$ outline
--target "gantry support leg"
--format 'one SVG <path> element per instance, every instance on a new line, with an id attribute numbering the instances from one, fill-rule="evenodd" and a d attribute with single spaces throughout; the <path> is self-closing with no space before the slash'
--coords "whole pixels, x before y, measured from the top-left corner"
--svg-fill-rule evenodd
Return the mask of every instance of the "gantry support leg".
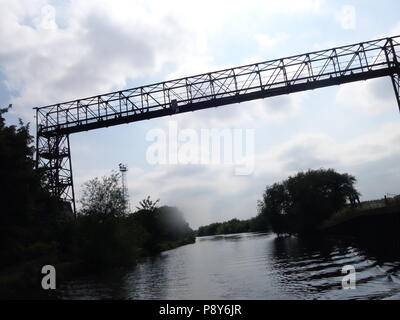
<path id="1" fill-rule="evenodd" d="M 396 97 L 398 105 L 399 110 L 400 112 L 400 70 L 399 72 L 392 75 L 391 76 L 392 81 Z"/>
<path id="2" fill-rule="evenodd" d="M 64 208 L 76 216 L 75 198 L 73 182 L 73 178 L 69 136 L 67 135 L 62 135 L 47 137 L 38 135 L 37 140 L 37 166 L 39 170 L 42 170 L 42 183 L 51 195 L 61 200 Z"/>

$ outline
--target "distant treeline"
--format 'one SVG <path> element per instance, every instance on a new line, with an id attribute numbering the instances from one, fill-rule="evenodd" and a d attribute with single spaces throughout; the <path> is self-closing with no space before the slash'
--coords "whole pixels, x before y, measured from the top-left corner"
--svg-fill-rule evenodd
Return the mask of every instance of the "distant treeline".
<path id="1" fill-rule="evenodd" d="M 348 207 L 353 208 L 360 206 L 359 194 L 354 185 L 356 181 L 355 177 L 346 173 L 341 174 L 332 169 L 320 169 L 301 172 L 281 182 L 266 187 L 262 199 L 258 203 L 258 215 L 254 218 L 247 220 L 233 219 L 229 221 L 220 223 L 213 223 L 209 225 L 200 227 L 197 231 L 197 236 L 203 236 L 249 232 L 257 232 L 270 230 L 279 235 L 294 235 L 309 234 L 319 232 L 320 226 L 335 214 Z"/>
<path id="2" fill-rule="evenodd" d="M 268 224 L 265 216 L 259 215 L 258 216 L 247 220 L 243 220 L 233 219 L 225 222 L 221 222 L 213 223 L 209 225 L 199 227 L 196 233 L 196 235 L 200 237 L 203 236 L 217 235 L 224 234 L 230 234 L 250 232 L 261 232 L 268 231 Z"/>
<path id="3" fill-rule="evenodd" d="M 56 267 L 58 280 L 73 274 L 102 271 L 112 268 L 128 266 L 141 257 L 196 241 L 194 233 L 184 219 L 182 214 L 177 208 L 165 206 L 160 207 L 148 198 L 142 201 L 135 212 L 128 212 L 118 174 L 113 174 L 109 177 L 97 178 L 85 183 L 79 214 L 75 219 L 67 205 L 54 198 L 42 187 L 41 172 L 35 170 L 33 140 L 29 132 L 29 125 L 25 125 L 20 121 L 19 126 L 7 126 L 3 115 L 10 108 L 0 109 L 0 273 L 0 297 L 10 297 L 11 289 L 15 292 L 25 292 L 27 287 L 40 289 L 41 269 L 43 265 L 52 265 Z"/>

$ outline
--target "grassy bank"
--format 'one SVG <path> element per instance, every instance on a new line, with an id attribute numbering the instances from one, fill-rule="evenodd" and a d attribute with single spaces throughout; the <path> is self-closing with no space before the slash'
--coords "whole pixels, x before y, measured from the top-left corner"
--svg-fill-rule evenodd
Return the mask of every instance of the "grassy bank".
<path id="1" fill-rule="evenodd" d="M 356 219 L 369 216 L 376 216 L 388 214 L 394 214 L 398 213 L 400 216 L 400 196 L 396 196 L 396 197 L 377 200 L 367 201 L 361 202 L 359 205 L 355 206 L 348 205 L 344 208 L 331 216 L 328 220 L 324 221 L 318 228 L 320 230 L 327 230 L 335 228 L 340 226 L 340 225 L 350 221 Z"/>

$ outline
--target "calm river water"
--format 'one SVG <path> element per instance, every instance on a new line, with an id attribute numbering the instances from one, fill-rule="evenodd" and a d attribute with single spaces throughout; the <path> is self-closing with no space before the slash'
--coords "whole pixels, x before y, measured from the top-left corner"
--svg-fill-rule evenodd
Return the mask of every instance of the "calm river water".
<path id="1" fill-rule="evenodd" d="M 272 234 L 247 233 L 234 235 L 203 237 L 197 238 L 195 243 L 162 253 L 155 257 L 146 259 L 129 271 L 105 277 L 85 278 L 63 284 L 59 290 L 60 298 L 67 299 L 400 299 L 400 255 L 397 245 L 392 249 L 390 244 L 356 243 L 350 239 L 320 238 L 299 239 L 294 237 L 290 238 L 278 238 Z M 341 268 L 346 265 L 353 265 L 356 270 L 356 290 L 343 290 Z"/>

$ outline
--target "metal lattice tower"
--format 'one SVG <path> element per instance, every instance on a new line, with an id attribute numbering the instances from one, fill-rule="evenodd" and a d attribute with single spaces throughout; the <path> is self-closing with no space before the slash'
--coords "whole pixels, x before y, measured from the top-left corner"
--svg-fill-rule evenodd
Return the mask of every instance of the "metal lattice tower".
<path id="1" fill-rule="evenodd" d="M 119 165 L 119 169 L 121 173 L 122 187 L 123 192 L 123 196 L 125 200 L 127 203 L 127 210 L 130 210 L 130 208 L 129 194 L 128 190 L 126 173 L 128 170 L 128 166 L 121 163 Z"/>
<path id="2" fill-rule="evenodd" d="M 72 208 L 75 212 L 75 204 L 69 135 L 73 133 L 192 111 L 314 89 L 324 87 L 387 76 L 391 77 L 399 109 L 400 111 L 400 36 L 396 36 L 318 51 L 232 68 L 197 75 L 153 84 L 52 105 L 36 108 L 37 130 L 37 167 L 43 169 L 43 182 L 52 195 L 72 203 Z"/>

